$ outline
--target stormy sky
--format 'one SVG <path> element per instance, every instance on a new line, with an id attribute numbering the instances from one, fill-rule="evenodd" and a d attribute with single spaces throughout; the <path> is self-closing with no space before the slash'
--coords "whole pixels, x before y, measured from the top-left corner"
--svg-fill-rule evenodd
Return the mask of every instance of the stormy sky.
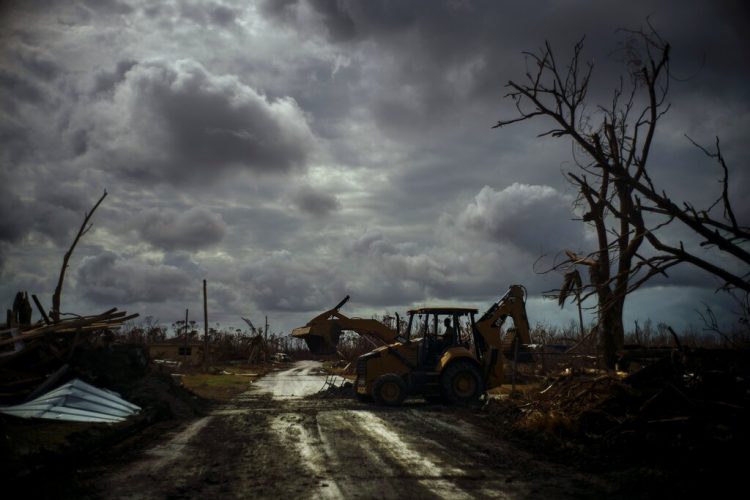
<path id="1" fill-rule="evenodd" d="M 260 323 L 266 313 L 274 331 L 288 331 L 349 294 L 348 313 L 365 316 L 405 310 L 412 305 L 452 303 L 484 308 L 514 282 L 528 287 L 530 321 L 562 326 L 577 316 L 572 305 L 562 310 L 540 294 L 560 284 L 560 275 L 539 273 L 538 257 L 550 259 L 563 250 L 591 251 L 594 240 L 571 207 L 576 194 L 562 174 L 573 167 L 569 140 L 537 137 L 550 124 L 537 120 L 498 130 L 490 128 L 501 118 L 515 117 L 505 84 L 525 74 L 524 51 L 536 50 L 548 39 L 563 59 L 584 34 L 586 57 L 595 63 L 591 104 L 607 103 L 623 69 L 616 54 L 624 36 L 620 28 L 639 29 L 649 20 L 672 47 L 670 109 L 657 130 L 651 164 L 652 176 L 673 198 L 707 206 L 720 192 L 720 170 L 684 137 L 710 146 L 718 135 L 729 166 L 736 214 L 747 225 L 750 203 L 747 199 L 750 115 L 748 9 L 742 1 L 541 1 L 532 3 L 497 1 L 294 0 L 210 1 L 32 1 L 0 3 L 0 296 L 8 308 L 17 290 L 29 290 L 49 306 L 64 253 L 88 210 L 105 189 L 109 192 L 72 259 L 62 299 L 64 311 L 88 315 L 114 306 L 171 324 L 189 308 L 194 319 L 202 319 L 202 279 L 208 280 L 210 324 L 241 326 L 240 315 Z M 732 302 L 716 291 L 719 281 L 685 265 L 628 298 L 625 327 L 648 318 L 682 328 L 701 325 L 696 310 L 709 303 L 723 318 L 731 317 Z M 714 252 L 705 255 L 725 267 L 737 266 Z M 673 230 L 672 241 L 692 241 L 690 233 Z"/>

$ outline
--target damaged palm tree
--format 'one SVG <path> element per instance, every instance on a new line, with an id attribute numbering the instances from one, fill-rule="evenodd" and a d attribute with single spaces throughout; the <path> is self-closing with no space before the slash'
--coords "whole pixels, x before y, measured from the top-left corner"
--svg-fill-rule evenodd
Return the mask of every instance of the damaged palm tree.
<path id="1" fill-rule="evenodd" d="M 264 336 L 263 327 L 260 328 L 260 331 L 256 329 L 250 319 L 243 317 L 241 318 L 247 323 L 253 335 L 253 336 L 250 340 L 249 346 L 248 361 L 249 364 L 255 364 L 268 361 L 269 356 L 269 352 L 267 340 Z"/>
<path id="2" fill-rule="evenodd" d="M 575 295 L 575 299 L 578 311 L 579 319 L 580 335 L 582 339 L 584 336 L 584 329 L 582 315 L 582 307 L 581 300 L 582 292 L 582 283 L 581 276 L 577 269 L 574 268 L 573 270 L 569 271 L 564 274 L 564 280 L 559 292 L 558 299 L 558 305 L 562 308 L 564 305 L 567 298 L 571 293 Z"/>

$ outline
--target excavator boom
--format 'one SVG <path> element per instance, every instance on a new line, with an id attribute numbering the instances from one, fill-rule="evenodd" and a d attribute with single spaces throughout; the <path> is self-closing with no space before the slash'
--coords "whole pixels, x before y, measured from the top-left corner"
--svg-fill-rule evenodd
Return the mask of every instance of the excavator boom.
<path id="1" fill-rule="evenodd" d="M 517 339 L 522 344 L 530 344 L 530 329 L 525 307 L 525 301 L 526 295 L 525 288 L 521 285 L 511 285 L 506 293 L 485 312 L 477 322 L 477 326 L 486 326 L 490 328 L 500 328 L 509 315 L 512 318 L 516 332 Z"/>
<path id="2" fill-rule="evenodd" d="M 337 306 L 318 315 L 302 327 L 295 328 L 292 332 L 292 336 L 303 339 L 312 353 L 317 354 L 331 354 L 335 352 L 342 331 L 353 331 L 359 334 L 373 337 L 385 344 L 391 344 L 397 340 L 398 333 L 375 319 L 351 318 L 341 313 L 339 309 L 350 299 L 347 295 Z"/>

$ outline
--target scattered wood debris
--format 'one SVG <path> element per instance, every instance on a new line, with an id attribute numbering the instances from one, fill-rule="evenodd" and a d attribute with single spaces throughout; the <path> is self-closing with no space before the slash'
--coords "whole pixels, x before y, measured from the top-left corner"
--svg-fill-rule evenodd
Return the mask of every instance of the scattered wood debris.
<path id="1" fill-rule="evenodd" d="M 571 439 L 639 457 L 651 450 L 701 450 L 709 455 L 729 443 L 747 443 L 750 436 L 746 427 L 750 411 L 750 351 L 737 349 L 692 349 L 680 348 L 662 352 L 652 356 L 655 361 L 632 373 L 591 370 L 568 370 L 548 380 L 541 390 L 526 394 L 524 400 L 516 401 L 512 424 L 515 429 L 526 432 L 539 432 L 565 440 Z M 490 413 L 507 418 L 501 403 L 497 402 L 487 408 Z"/>
<path id="2" fill-rule="evenodd" d="M 0 403 L 7 404 L 23 402 L 43 394 L 45 390 L 50 390 L 68 374 L 76 349 L 83 345 L 90 345 L 109 341 L 113 331 L 118 328 L 125 322 L 138 316 L 113 308 L 99 314 L 87 316 L 76 316 L 52 322 L 41 308 L 42 320 L 34 324 L 16 322 L 20 319 L 15 310 L 24 311 L 23 302 L 29 303 L 27 296 L 19 293 L 13 311 L 8 311 L 9 324 L 0 331 Z M 23 320 L 31 316 L 23 314 Z"/>

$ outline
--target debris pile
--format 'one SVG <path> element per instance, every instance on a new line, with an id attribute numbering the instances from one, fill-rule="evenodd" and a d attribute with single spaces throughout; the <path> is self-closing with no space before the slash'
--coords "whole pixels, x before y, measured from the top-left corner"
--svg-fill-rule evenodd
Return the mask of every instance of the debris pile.
<path id="1" fill-rule="evenodd" d="M 313 399 L 353 399 L 355 396 L 354 386 L 351 382 L 347 382 L 341 385 L 329 385 L 309 397 Z"/>
<path id="2" fill-rule="evenodd" d="M 88 316 L 77 316 L 53 322 L 44 313 L 41 322 L 32 325 L 25 322 L 16 322 L 18 316 L 10 311 L 8 315 L 9 321 L 6 329 L 0 330 L 0 404 L 11 404 L 27 401 L 45 393 L 68 378 L 77 350 L 84 346 L 90 346 L 110 341 L 114 331 L 125 322 L 138 316 L 113 308 L 100 314 Z"/>
<path id="3" fill-rule="evenodd" d="M 328 373 L 322 387 L 318 392 L 310 396 L 311 398 L 318 399 L 351 399 L 355 397 L 354 386 L 352 382 L 338 375 L 332 373 Z"/>
<path id="4" fill-rule="evenodd" d="M 564 439 L 568 438 L 628 457 L 640 460 L 652 450 L 658 450 L 661 457 L 668 451 L 713 456 L 727 453 L 728 446 L 740 447 L 747 444 L 750 436 L 746 424 L 750 415 L 750 351 L 725 349 L 674 349 L 669 354 L 633 373 L 604 373 L 591 370 L 567 371 L 552 380 L 541 391 L 527 395 L 528 400 L 521 402 L 513 419 L 513 428 L 523 431 L 543 431 L 547 435 Z M 507 417 L 507 408 L 499 402 L 488 409 L 497 416 Z"/>

